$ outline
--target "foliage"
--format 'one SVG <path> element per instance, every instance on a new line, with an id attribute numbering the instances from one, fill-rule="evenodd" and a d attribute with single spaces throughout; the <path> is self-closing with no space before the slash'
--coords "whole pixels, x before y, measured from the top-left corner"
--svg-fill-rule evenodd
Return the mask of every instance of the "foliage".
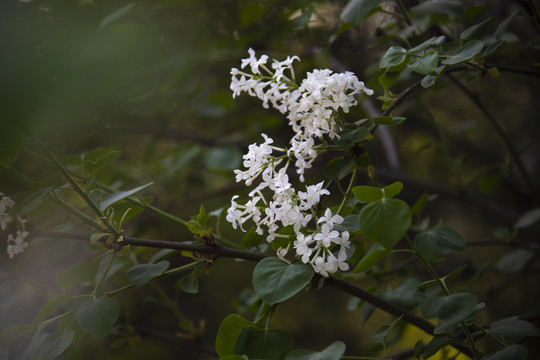
<path id="1" fill-rule="evenodd" d="M 525 359 L 538 357 L 539 199 L 538 126 L 540 7 L 535 1 L 365 1 L 212 1 L 168 0 L 145 2 L 84 0 L 70 4 L 56 0 L 2 2 L 0 20 L 7 31 L 0 43 L 5 50 L 0 131 L 0 240 L 7 251 L 1 257 L 3 303 L 0 318 L 0 359 L 140 358 L 247 359 Z"/>

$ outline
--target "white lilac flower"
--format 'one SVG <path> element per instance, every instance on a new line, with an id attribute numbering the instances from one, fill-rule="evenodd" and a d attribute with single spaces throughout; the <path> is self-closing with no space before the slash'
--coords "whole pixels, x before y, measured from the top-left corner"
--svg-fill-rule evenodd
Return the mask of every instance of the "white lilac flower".
<path id="1" fill-rule="evenodd" d="M 11 234 L 8 235 L 8 243 L 7 252 L 10 258 L 13 259 L 15 255 L 24 252 L 24 249 L 28 246 L 28 242 L 25 241 L 28 236 L 28 231 L 17 231 L 16 238 Z"/>
<path id="2" fill-rule="evenodd" d="M 343 216 L 337 215 L 333 215 L 331 209 L 327 208 L 325 212 L 324 216 L 320 217 L 317 222 L 319 223 L 324 222 L 331 225 L 333 228 L 333 224 L 341 224 L 344 220 Z"/>
<path id="3" fill-rule="evenodd" d="M 241 69 L 245 68 L 248 64 L 251 68 L 252 73 L 257 74 L 261 74 L 258 68 L 261 64 L 262 65 L 266 64 L 268 57 L 267 55 L 262 55 L 258 60 L 255 55 L 255 52 L 251 47 L 248 51 L 250 57 L 242 60 Z"/>
<path id="4" fill-rule="evenodd" d="M 0 192 L 0 227 L 2 231 L 6 229 L 8 224 L 12 222 L 14 218 L 13 217 L 10 213 L 12 210 L 15 204 L 15 202 L 9 197 Z"/>
<path id="5" fill-rule="evenodd" d="M 312 165 L 317 156 L 317 142 L 336 138 L 341 130 L 336 120 L 338 110 L 346 113 L 357 103 L 356 94 L 363 93 L 371 96 L 373 92 L 351 72 L 335 73 L 328 69 L 310 71 L 298 87 L 295 83 L 293 61 L 300 60 L 296 55 L 283 61 L 272 60 L 271 70 L 266 67 L 268 56 L 256 57 L 254 49 L 249 48 L 249 58 L 242 59 L 241 69 L 249 68 L 251 73 L 233 68 L 230 88 L 234 98 L 244 92 L 251 96 L 259 98 L 265 108 L 273 107 L 286 116 L 294 133 L 290 141 L 290 147 L 286 149 L 273 146 L 273 139 L 263 134 L 264 144 L 251 144 L 243 158 L 244 170 L 234 170 L 237 182 L 244 181 L 246 186 L 251 186 L 260 175 L 260 181 L 249 194 L 251 199 L 243 206 L 236 202 L 238 195 L 233 196 L 230 207 L 227 212 L 227 219 L 235 229 L 242 226 L 250 218 L 256 227 L 256 232 L 262 235 L 266 229 L 268 242 L 272 242 L 277 237 L 290 239 L 288 235 L 279 234 L 280 227 L 292 226 L 295 235 L 287 247 L 278 249 L 277 256 L 284 259 L 292 244 L 303 263 L 310 263 L 316 272 L 328 276 L 339 269 L 343 271 L 348 269 L 346 250 L 350 245 L 348 231 L 338 232 L 333 225 L 343 223 L 343 217 L 327 209 L 322 217 L 315 219 L 317 230 L 310 230 L 308 226 L 316 212 L 315 208 L 320 202 L 321 196 L 331 194 L 324 186 L 324 182 L 306 186 L 306 191 L 296 191 L 287 172 L 289 164 L 293 164 L 300 181 L 305 182 L 304 174 Z M 279 152 L 283 155 L 273 155 Z"/>

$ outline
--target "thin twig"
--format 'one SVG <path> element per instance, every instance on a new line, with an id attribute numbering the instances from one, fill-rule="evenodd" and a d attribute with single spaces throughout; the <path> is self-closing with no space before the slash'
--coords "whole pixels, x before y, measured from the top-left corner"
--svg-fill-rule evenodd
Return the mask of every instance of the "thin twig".
<path id="1" fill-rule="evenodd" d="M 503 141 L 518 169 L 522 175 L 526 183 L 534 203 L 536 203 L 536 192 L 531 178 L 526 169 L 524 164 L 505 131 L 499 123 L 482 102 L 477 94 L 472 93 L 471 91 L 453 76 L 447 72 L 447 77 L 463 92 L 468 96 L 481 111 L 488 120 L 493 128 Z"/>

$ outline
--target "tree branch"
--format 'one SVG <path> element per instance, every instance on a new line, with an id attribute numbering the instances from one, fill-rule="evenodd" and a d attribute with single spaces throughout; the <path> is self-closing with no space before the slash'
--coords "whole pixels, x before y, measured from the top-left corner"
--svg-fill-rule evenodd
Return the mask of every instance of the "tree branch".
<path id="1" fill-rule="evenodd" d="M 215 247 L 204 244 L 197 244 L 190 242 L 177 242 L 160 240 L 136 238 L 127 236 L 123 236 L 122 243 L 126 245 L 169 249 L 191 251 L 211 255 L 214 260 L 220 257 L 225 257 L 241 259 L 257 262 L 268 256 L 261 254 L 230 248 L 217 243 Z M 433 336 L 434 326 L 430 322 L 409 312 L 402 308 L 388 302 L 373 294 L 345 281 L 332 278 L 328 278 L 325 282 L 330 286 L 356 297 L 382 310 L 395 316 L 402 316 L 405 321 L 417 327 L 427 333 Z M 89 240 L 89 236 L 84 234 L 75 234 L 34 230 L 34 237 L 65 238 L 70 239 Z M 463 344 L 458 343 L 451 345 L 465 354 L 471 355 L 470 349 Z"/>

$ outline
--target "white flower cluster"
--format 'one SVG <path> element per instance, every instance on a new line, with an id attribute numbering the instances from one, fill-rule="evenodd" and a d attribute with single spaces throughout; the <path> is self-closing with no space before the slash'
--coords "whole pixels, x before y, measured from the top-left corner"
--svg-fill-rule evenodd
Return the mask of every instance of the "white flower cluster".
<path id="1" fill-rule="evenodd" d="M 18 229 L 15 237 L 9 233 L 7 243 L 8 241 L 7 252 L 10 258 L 13 259 L 15 255 L 24 252 L 24 249 L 28 246 L 28 242 L 25 241 L 28 236 L 28 231 L 25 230 L 25 225 L 27 221 L 19 216 L 14 216 L 12 212 L 15 202 L 9 197 L 0 192 L 0 227 L 2 231 L 6 231 L 9 223 L 16 219 Z"/>
<path id="2" fill-rule="evenodd" d="M 321 196 L 331 194 L 323 186 L 323 182 L 305 187 L 305 191 L 297 191 L 290 182 L 287 172 L 288 167 L 293 161 L 301 182 L 303 182 L 305 169 L 310 168 L 317 155 L 317 147 L 315 141 L 336 138 L 341 130 L 337 122 L 338 111 L 348 112 L 350 107 L 356 104 L 355 94 L 362 92 L 370 95 L 374 92 L 366 87 L 350 72 L 335 74 L 330 70 L 316 70 L 307 74 L 307 78 L 297 87 L 292 66 L 293 60 L 300 60 L 296 55 L 281 62 L 274 60 L 271 71 L 266 65 L 268 58 L 267 54 L 257 58 L 253 50 L 249 49 L 250 57 L 242 60 L 241 68 L 251 67 L 251 74 L 233 67 L 231 86 L 234 98 L 244 92 L 262 100 L 266 109 L 270 104 L 288 118 L 289 124 L 295 133 L 288 149 L 273 146 L 273 139 L 262 133 L 265 142 L 261 144 L 250 144 L 248 153 L 243 156 L 245 170 L 235 170 L 237 182 L 243 181 L 250 187 L 259 176 L 262 180 L 249 194 L 250 200 L 244 203 L 237 203 L 238 195 L 233 196 L 226 218 L 234 227 L 246 231 L 242 226 L 250 218 L 254 223 L 258 234 L 262 235 L 266 229 L 268 243 L 280 238 L 290 239 L 287 247 L 278 249 L 277 254 L 283 260 L 292 245 L 304 263 L 310 263 L 316 272 L 327 277 L 339 269 L 343 271 L 348 269 L 346 249 L 350 247 L 349 235 L 347 231 L 340 232 L 333 227 L 343 222 L 343 217 L 332 214 L 331 209 L 326 209 L 324 216 L 317 218 L 316 205 L 320 202 Z M 293 237 L 278 232 L 280 227 L 292 226 L 294 233 Z M 314 223 L 317 229 L 308 229 L 309 223 Z M 272 194 L 266 196 L 264 192 Z"/>
<path id="3" fill-rule="evenodd" d="M 297 55 L 280 62 L 275 59 L 272 64 L 272 71 L 265 67 L 269 56 L 263 55 L 257 60 L 254 50 L 250 48 L 249 53 L 250 57 L 242 60 L 241 68 L 250 67 L 252 73 L 248 73 L 235 68 L 231 69 L 232 80 L 230 87 L 233 92 L 233 98 L 245 92 L 262 100 L 265 108 L 269 108 L 269 103 L 287 117 L 295 134 L 291 140 L 291 147 L 289 151 L 297 159 L 295 165 L 302 182 L 304 178 L 304 170 L 310 168 L 316 156 L 314 138 L 322 138 L 327 135 L 330 139 L 337 137 L 339 131 L 336 120 L 339 108 L 345 113 L 349 113 L 349 108 L 357 104 L 355 95 L 362 92 L 368 95 L 373 95 L 373 90 L 367 88 L 352 72 L 334 73 L 328 69 L 310 71 L 300 85 L 296 86 L 292 64 L 294 60 L 300 60 Z M 290 77 L 285 74 L 290 72 Z"/>

